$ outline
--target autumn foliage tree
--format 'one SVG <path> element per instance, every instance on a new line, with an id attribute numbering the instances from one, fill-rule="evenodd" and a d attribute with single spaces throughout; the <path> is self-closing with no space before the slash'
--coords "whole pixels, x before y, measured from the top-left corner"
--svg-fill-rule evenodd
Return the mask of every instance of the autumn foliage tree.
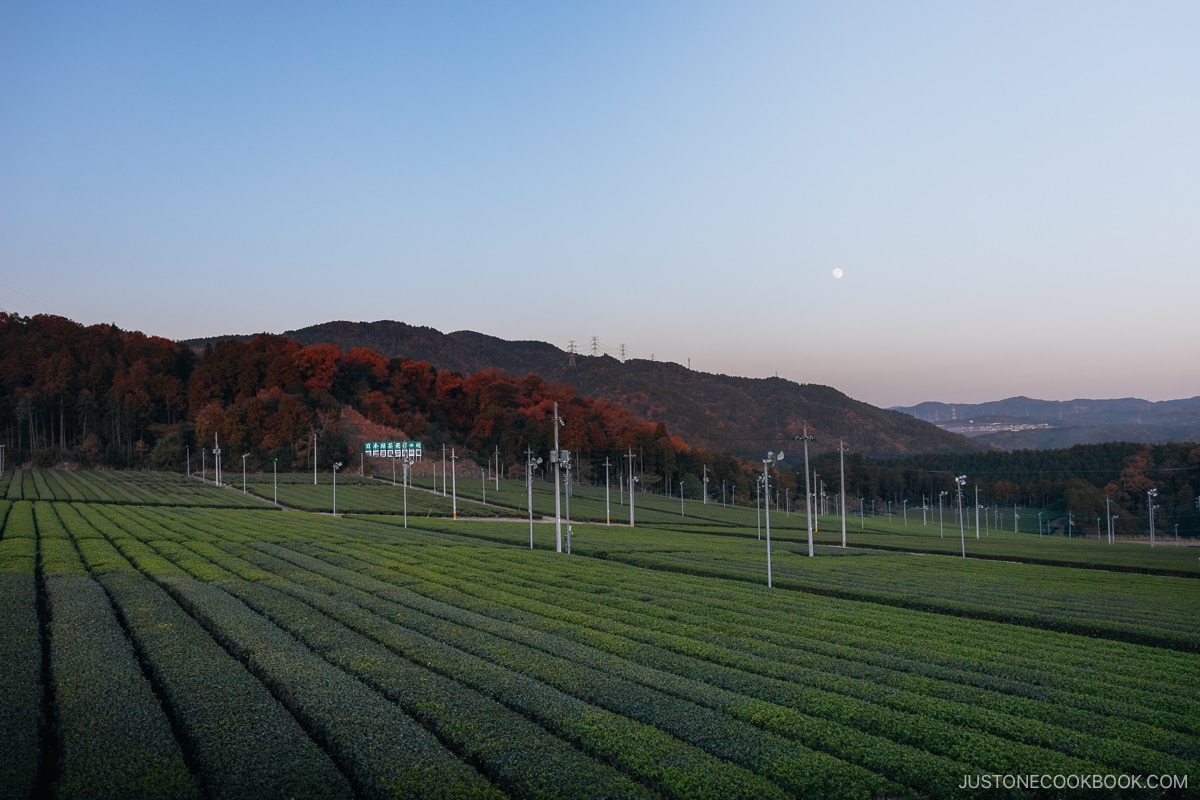
<path id="1" fill-rule="evenodd" d="M 527 450 L 545 454 L 553 445 L 552 419 L 555 402 L 564 421 L 559 446 L 574 451 L 581 473 L 607 459 L 615 467 L 625 452 L 637 451 L 639 470 L 649 474 L 648 484 L 665 483 L 717 460 L 712 453 L 694 453 L 661 424 L 649 426 L 615 403 L 576 396 L 575 389 L 530 375 L 516 377 L 488 369 L 468 376 L 404 358 L 389 359 L 366 347 L 342 350 L 330 344 L 303 346 L 286 337 L 264 334 L 245 340 L 225 339 L 197 354 L 180 344 L 103 325 L 86 327 L 60 317 L 0 315 L 0 423 L 14 460 L 34 459 L 46 465 L 68 460 L 89 465 L 180 468 L 186 450 L 194 453 L 219 441 L 225 453 L 250 453 L 252 468 L 276 458 L 283 467 L 311 463 L 313 435 L 318 439 L 317 464 L 353 458 L 360 447 L 341 420 L 347 408 L 374 425 L 393 429 L 410 438 L 450 442 L 460 454 L 484 462 L 498 451 L 503 462 L 522 464 Z M 728 456 L 725 463 L 731 475 L 742 465 Z"/>

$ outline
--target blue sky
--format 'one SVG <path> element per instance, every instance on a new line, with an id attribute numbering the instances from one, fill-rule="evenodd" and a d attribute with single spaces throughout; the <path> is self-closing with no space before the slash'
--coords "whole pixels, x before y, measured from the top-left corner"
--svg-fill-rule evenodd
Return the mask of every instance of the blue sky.
<path id="1" fill-rule="evenodd" d="M 1192 2 L 727 2 L 65 3 L 15 1 L 0 5 L 0 309 L 23 314 L 50 313 L 176 338 L 292 329 L 335 319 L 384 319 L 578 347 L 682 363 L 705 371 L 827 384 L 875 405 L 983 401 L 1021 394 L 1048 399 L 1134 396 L 1157 400 L 1200 395 L 1200 101 L 1200 4 Z"/>

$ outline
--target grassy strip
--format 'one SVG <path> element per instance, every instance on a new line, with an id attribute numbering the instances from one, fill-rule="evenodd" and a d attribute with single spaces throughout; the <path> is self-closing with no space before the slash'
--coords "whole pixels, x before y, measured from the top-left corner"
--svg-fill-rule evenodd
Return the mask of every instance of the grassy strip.
<path id="1" fill-rule="evenodd" d="M 89 577 L 64 531 L 52 522 L 52 514 L 39 513 L 39 533 L 45 537 L 43 551 L 43 564 L 50 616 L 50 656 L 61 752 L 60 767 L 54 783 L 56 794 L 63 797 L 115 798 L 199 798 L 201 789 L 188 768 L 168 720 L 118 622 L 103 588 Z"/>
<path id="2" fill-rule="evenodd" d="M 53 484 L 53 492 L 57 500 L 83 501 L 86 499 L 76 486 L 67 479 L 66 473 L 58 470 L 46 471 L 42 473 L 49 484 Z"/>
<path id="3" fill-rule="evenodd" d="M 289 578 L 284 590 L 406 657 L 429 666 L 534 719 L 584 749 L 636 775 L 671 797 L 766 797 L 781 794 L 777 782 L 791 793 L 839 791 L 851 796 L 894 793 L 900 788 L 822 754 L 798 751 L 749 729 L 738 730 L 728 719 L 672 697 L 640 697 L 604 676 L 588 681 L 569 660 L 542 656 L 515 660 L 520 646 L 506 641 L 492 648 L 481 647 L 481 639 L 490 635 L 460 629 L 458 636 L 445 637 L 429 617 L 422 623 L 410 609 L 384 600 L 283 560 L 237 548 L 275 576 Z M 718 759 L 732 757 L 741 767 Z M 629 714 L 630 707 L 641 709 L 641 713 Z"/>
<path id="4" fill-rule="evenodd" d="M 449 538 L 345 520 L 329 521 L 288 514 L 287 526 L 253 524 L 247 515 L 207 512 L 181 516 L 204 528 L 221 527 L 219 539 L 231 542 L 313 540 L 305 549 L 332 547 L 367 559 L 349 567 L 364 572 L 374 562 L 380 578 L 391 586 L 412 585 L 454 605 L 466 605 L 462 592 L 478 593 L 480 606 L 490 602 L 507 620 L 511 607 L 526 608 L 535 600 L 543 605 L 537 611 L 563 628 L 621 625 L 623 639 L 654 636 L 654 647 L 696 660 L 674 657 L 670 671 L 723 665 L 724 680 L 737 679 L 737 671 L 800 684 L 843 667 L 925 681 L 942 681 L 942 691 L 954 695 L 954 680 L 1003 701 L 1006 692 L 1030 706 L 1052 707 L 1064 700 L 1077 704 L 1088 693 L 1114 726 L 1125 709 L 1118 706 L 1122 697 L 1135 701 L 1155 724 L 1175 725 L 1182 712 L 1194 704 L 1194 693 L 1186 686 L 1188 655 L 1170 651 L 1154 652 L 1111 642 L 1083 643 L 1076 638 L 866 605 L 852 608 L 846 602 L 763 590 L 736 583 L 705 581 L 667 572 L 651 575 L 592 560 L 532 557 L 527 553 L 489 547 L 410 546 Z M 1000 731 L 1018 723 L 944 704 L 932 703 L 934 719 L 966 714 L 965 725 Z M 1084 728 L 1063 746 L 1077 753 L 1105 746 L 1101 736 L 1090 740 Z M 824 638 L 830 639 L 823 666 L 795 663 Z M 415 583 L 432 580 L 448 587 L 451 575 L 459 582 L 453 593 Z M 262 580 L 279 579 L 273 570 L 243 574 Z M 751 677 L 747 686 L 773 687 L 770 681 Z M 842 628 L 855 616 L 863 617 L 845 635 Z M 567 617 L 550 616 L 559 606 L 568 606 Z M 1098 761 L 1119 758 L 1096 749 Z M 1053 729 L 1035 729 L 1037 736 L 1054 736 Z M 610 576 L 623 576 L 628 587 L 611 582 Z M 1140 728 L 1160 739 L 1169 731 L 1154 731 Z M 515 590 L 530 600 L 509 599 Z M 728 691 L 751 693 L 731 683 Z M 630 647 L 613 640 L 604 647 Z M 648 639 L 641 652 L 651 659 Z M 504 597 L 491 591 L 504 584 Z M 856 691 L 866 691 L 866 678 Z M 799 612 L 805 625 L 795 624 Z M 923 672 L 923 661 L 934 671 Z"/>
<path id="5" fill-rule="evenodd" d="M 346 675 L 217 585 L 189 577 L 166 577 L 164 586 L 230 653 L 243 660 L 333 756 L 366 797 L 486 798 L 499 796 L 488 782 L 384 697 Z"/>
<path id="6" fill-rule="evenodd" d="M 37 785 L 41 730 L 43 725 L 40 633 L 37 613 L 36 556 L 36 537 L 31 504 L 20 501 L 12 511 L 4 500 L 3 536 L 0 540 L 0 742 L 4 743 L 5 758 L 0 759 L 0 798 L 29 798 Z"/>
<path id="7" fill-rule="evenodd" d="M 229 575 L 221 584 L 277 623 L 336 667 L 364 681 L 423 723 L 462 757 L 475 764 L 506 792 L 525 797 L 582 796 L 595 797 L 630 797 L 654 795 L 607 766 L 587 757 L 523 717 L 447 678 L 402 658 L 357 633 L 258 580 L 238 580 Z M 210 545 L 191 544 L 191 559 L 179 552 L 170 556 L 190 571 L 192 563 L 201 558 L 208 562 L 203 573 L 218 567 L 211 558 L 221 553 Z"/>
<path id="8" fill-rule="evenodd" d="M 735 605 L 755 608 L 749 627 L 759 629 L 768 621 L 761 616 L 764 609 L 778 607 L 781 625 L 793 648 L 825 648 L 832 641 L 844 641 L 860 649 L 859 659 L 866 655 L 902 670 L 925 669 L 925 665 L 941 665 L 959 674 L 967 665 L 980 676 L 955 675 L 954 680 L 1040 698 L 1061 687 L 1089 698 L 1100 687 L 1113 686 L 1107 693 L 1117 700 L 1129 700 L 1153 709 L 1179 710 L 1180 694 L 1174 688 L 1187 689 L 1180 669 L 1168 670 L 1154 683 L 1146 683 L 1143 670 L 1107 664 L 1105 653 L 1120 653 L 1124 664 L 1136 651 L 1138 664 L 1144 665 L 1147 654 L 1122 644 L 1088 642 L 1082 650 L 1079 638 L 1032 633 L 1020 627 L 996 626 L 984 621 L 970 626 L 952 618 L 899 609 L 885 613 L 881 607 L 796 597 L 789 593 L 761 593 L 757 587 L 729 585 L 740 598 Z M 498 578 L 523 583 L 535 594 L 547 585 L 542 577 L 522 579 L 532 569 L 525 555 L 507 550 L 491 552 L 462 549 L 463 557 L 488 564 L 486 568 L 495 571 L 497 558 L 515 566 Z M 709 587 L 711 582 L 666 570 L 652 583 L 636 577 L 637 596 L 660 596 L 663 586 Z M 578 581 L 576 575 L 585 575 L 589 585 L 604 576 L 638 574 L 596 569 L 571 559 L 560 562 L 572 577 L 555 576 L 549 583 L 570 590 Z M 790 621 L 799 602 L 806 617 L 816 613 L 829 618 L 830 626 L 796 628 Z M 914 650 L 915 662 L 897 665 L 893 656 L 880 653 L 879 638 L 889 643 L 889 651 L 902 644 Z M 1049 674 L 1044 668 L 1047 659 L 1057 660 L 1065 656 L 1076 667 Z M 1154 656 L 1155 660 L 1188 661 L 1187 655 L 1163 650 Z M 610 602 L 608 593 L 584 600 L 592 607 Z M 394 540 L 395 534 L 383 533 L 370 539 L 380 543 Z M 1038 641 L 1037 653 L 1029 653 L 1025 643 L 1032 637 Z M 1180 730 L 1196 730 L 1195 722 L 1183 725 Z M 385 555 L 397 553 L 381 544 Z M 1005 652 L 1004 659 L 996 659 L 996 650 Z M 477 560 L 472 553 L 487 553 Z M 680 588 L 684 594 L 695 588 Z"/>
<path id="9" fill-rule="evenodd" d="M 697 659 L 680 658 L 661 651 L 648 659 L 651 670 L 640 669 L 628 663 L 629 653 L 624 651 L 620 659 L 567 647 L 567 663 L 587 663 L 594 658 L 602 676 L 627 675 L 640 682 L 662 688 L 681 698 L 692 698 L 771 729 L 801 732 L 812 738 L 822 723 L 794 713 L 796 708 L 877 732 L 891 731 L 891 735 L 911 745 L 934 752 L 948 747 L 968 762 L 982 758 L 989 760 L 980 767 L 1001 771 L 1021 765 L 1031 769 L 1072 770 L 1095 768 L 1095 764 L 1075 761 L 1018 741 L 1006 742 L 954 728 L 927 717 L 918 710 L 880 709 L 877 705 L 810 689 L 800 683 L 805 676 L 794 676 L 798 681 L 756 679 L 736 669 L 723 668 Z M 886 762 L 887 742 L 856 742 L 853 737 L 844 737 L 833 746 L 839 754 L 854 753 L 876 765 Z M 928 793 L 938 784 L 929 778 L 929 772 L 914 774 L 922 758 L 909 755 L 890 765 L 892 777 L 901 779 L 895 770 L 909 770 L 908 779 Z M 606 695 L 630 694 L 610 687 L 611 679 L 580 676 L 566 665 L 544 667 L 572 678 L 571 686 L 595 686 Z M 496 597 L 487 585 L 468 574 L 464 579 L 488 598 L 481 605 L 510 607 L 508 598 Z M 942 769 L 943 796 L 954 795 L 961 769 Z M 703 679 L 702 683 L 661 673 L 657 669 L 686 664 L 681 673 Z M 543 657 L 529 657 L 521 668 L 538 674 L 540 666 L 554 661 Z M 494 620 L 485 624 L 510 639 L 516 630 Z M 560 639 L 540 636 L 538 649 L 561 648 Z M 344 580 L 368 580 L 355 577 L 356 571 L 342 574 Z M 455 614 L 454 606 L 442 606 L 440 614 Z M 409 593 L 393 588 L 386 593 L 391 597 Z M 1127 763 L 1137 756 L 1122 752 L 1119 757 Z M 644 619 L 643 627 L 653 630 L 656 623 Z M 748 661 L 733 654 L 724 658 L 743 662 Z M 510 658 L 512 646 L 500 648 Z M 404 603 L 422 605 L 420 600 L 409 599 Z M 714 690 L 712 686 L 724 686 L 731 691 Z M 406 624 L 411 624 L 412 612 L 406 614 Z M 427 601 L 423 605 L 435 607 L 441 605 Z M 556 591 L 556 606 L 563 596 Z M 1111 748 L 1113 743 L 1096 742 Z M 779 708 L 780 702 L 793 708 Z"/>
<path id="10" fill-rule="evenodd" d="M 20 467 L 14 467 L 11 476 L 8 481 L 7 488 L 5 495 L 6 499 L 14 501 L 24 499 L 23 494 L 23 476 L 24 470 Z"/>
<path id="11" fill-rule="evenodd" d="M 30 471 L 33 481 L 37 498 L 41 500 L 54 500 L 59 499 L 55 494 L 48 484 L 43 470 L 35 469 Z"/>
<path id="12" fill-rule="evenodd" d="M 137 556 L 142 566 L 157 565 L 160 585 L 228 652 L 247 667 L 330 754 L 355 784 L 356 793 L 366 797 L 498 797 L 486 780 L 444 748 L 435 738 L 383 697 L 335 668 L 213 582 L 232 577 L 215 566 L 197 568 L 195 555 L 155 531 L 143 541 L 152 543 L 154 554 Z M 100 508 L 107 514 L 116 515 L 114 509 Z M 190 567 L 181 571 L 178 561 Z"/>
<path id="13" fill-rule="evenodd" d="M 848 586 L 832 587 L 818 585 L 800 578 L 781 575 L 774 579 L 774 587 L 802 591 L 841 599 L 871 602 L 918 611 L 958 616 L 971 619 L 1008 624 L 1156 647 L 1163 647 L 1188 652 L 1200 652 L 1200 634 L 1182 633 L 1157 630 L 1150 626 L 1124 624 L 1102 620 L 1071 620 L 1044 613 L 989 606 L 943 597 L 915 596 L 894 592 Z M 674 571 L 699 577 L 716 577 L 758 583 L 763 580 L 763 571 L 738 565 L 701 562 L 665 553 L 643 553 L 632 554 L 608 554 L 608 558 L 648 569 Z"/>
<path id="14" fill-rule="evenodd" d="M 899 612 L 883 615 L 879 621 L 882 626 L 877 632 L 863 632 L 868 639 L 861 644 L 862 650 L 848 649 L 832 644 L 820 648 L 823 638 L 841 639 L 843 635 L 841 622 L 831 620 L 828 625 L 820 621 L 819 616 L 828 614 L 817 608 L 806 609 L 806 616 L 818 611 L 813 637 L 797 640 L 791 635 L 782 637 L 773 657 L 785 665 L 797 662 L 800 667 L 786 666 L 776 667 L 794 672 L 799 668 L 814 666 L 808 654 L 815 649 L 829 654 L 816 662 L 816 675 L 857 671 L 874 683 L 884 682 L 889 683 L 902 679 L 925 691 L 930 684 L 948 699 L 957 700 L 966 689 L 968 701 L 985 700 L 999 711 L 1011 710 L 1013 700 L 1018 703 L 1017 710 L 1037 709 L 1047 721 L 1058 722 L 1058 715 L 1048 713 L 1063 705 L 1075 721 L 1073 725 L 1091 729 L 1098 727 L 1120 728 L 1130 722 L 1129 713 L 1142 711 L 1142 718 L 1153 721 L 1157 725 L 1178 725 L 1182 731 L 1195 727 L 1195 722 L 1175 714 L 1159 711 L 1146 712 L 1127 703 L 1125 699 L 1129 693 L 1144 694 L 1125 686 L 1114 686 L 1106 701 L 1095 697 L 1097 687 L 1106 685 L 1097 681 L 1107 677 L 1114 665 L 1104 664 L 1103 650 L 1125 651 L 1126 656 L 1132 655 L 1127 646 L 1115 645 L 1101 646 L 1087 644 L 1086 651 L 1077 649 L 1083 644 L 1074 639 L 1075 651 L 1066 650 L 1067 661 L 1063 665 L 1084 658 L 1099 662 L 1047 673 L 1043 663 L 1040 669 L 1024 669 L 1016 673 L 994 658 L 995 649 L 977 657 L 997 664 L 996 677 L 976 676 L 960 671 L 966 662 L 959 661 L 957 656 L 950 655 L 945 667 L 936 667 L 938 650 L 930 650 L 930 655 L 908 660 L 900 659 L 893 653 L 894 645 L 889 644 L 886 651 L 880 651 L 880 643 L 898 642 L 895 635 L 900 629 L 895 625 L 907 626 L 920 617 Z M 615 615 L 607 611 L 597 614 L 597 602 L 608 604 L 614 596 L 605 588 L 602 595 L 587 594 L 579 599 L 584 616 L 578 614 L 564 630 L 571 631 L 575 624 L 613 630 Z M 731 641 L 728 646 L 736 653 L 757 653 L 763 637 L 779 636 L 763 625 L 770 620 L 762 615 L 769 609 L 760 606 L 751 616 L 747 611 L 745 623 L 734 627 L 743 632 L 755 631 L 754 636 Z M 461 555 L 449 571 L 462 581 L 464 591 L 477 591 L 477 586 L 494 587 L 497 583 L 497 569 L 502 573 L 501 583 L 508 581 L 510 575 L 527 574 L 528 570 L 506 568 L 500 564 L 492 564 L 493 572 L 480 575 L 465 573 Z M 1069 681 L 1081 694 L 1071 695 L 1045 685 L 1047 678 L 1060 679 L 1060 675 L 1071 676 L 1081 669 L 1086 669 L 1090 677 L 1085 681 L 1076 679 Z M 1164 651 L 1154 655 L 1161 661 L 1165 658 L 1161 672 L 1189 674 L 1188 668 L 1176 662 L 1189 660 L 1185 656 Z M 650 618 L 634 618 L 621 627 L 628 631 L 627 636 L 644 637 L 646 629 L 654 629 L 656 622 Z M 560 613 L 559 606 L 569 602 L 570 590 L 555 586 L 555 605 L 545 613 Z M 1174 734 L 1143 724 L 1140 729 L 1152 739 L 1170 739 Z M 493 606 L 511 608 L 521 605 L 521 598 L 506 597 L 491 600 Z M 1190 745 L 1186 736 L 1180 736 L 1181 744 L 1165 750 L 1184 754 L 1196 746 L 1193 738 Z M 1178 703 L 1181 698 L 1186 698 L 1188 690 L 1180 688 L 1183 693 L 1175 692 L 1162 696 L 1162 703 Z M 661 581 L 650 583 L 639 579 L 639 593 L 657 592 Z M 932 630 L 921 634 L 941 646 L 945 635 Z M 672 611 L 663 616 L 665 610 L 655 599 L 654 615 L 675 620 L 676 616 Z M 680 604 L 698 605 L 694 586 L 686 597 L 679 600 Z M 1145 658 L 1139 658 L 1136 680 L 1144 683 Z M 982 645 L 997 648 L 1001 651 L 1018 646 L 984 641 Z M 710 620 L 715 616 L 707 601 L 702 604 L 704 620 Z M 697 647 L 685 640 L 678 646 L 684 654 Z M 1053 705 L 1034 701 L 1035 696 L 1055 698 Z M 888 620 L 898 614 L 912 618 L 906 623 Z M 705 638 L 712 635 L 712 631 L 701 629 L 694 635 Z M 1052 652 L 1045 655 L 1045 659 L 1058 663 L 1060 657 Z M 1121 675 L 1131 667 L 1127 664 L 1114 664 Z M 536 587 L 527 594 L 534 598 L 540 596 Z M 672 630 L 682 629 L 682 625 L 671 623 Z M 1079 710 L 1072 709 L 1070 704 L 1078 704 Z M 1010 631 L 1008 639 L 1020 631 Z M 945 631 L 944 621 L 938 628 Z M 372 557 L 374 564 L 382 559 Z M 787 599 L 787 595 L 781 595 L 778 600 Z M 358 569 L 370 569 L 359 564 Z M 494 561 L 496 554 L 487 557 Z M 389 579 L 396 580 L 393 572 Z M 644 606 L 645 597 L 639 601 Z M 1129 673 L 1132 686 L 1133 674 Z"/>
<path id="15" fill-rule="evenodd" d="M 768 640 L 788 659 L 813 649 L 902 671 L 944 675 L 955 681 L 1036 697 L 1071 701 L 1057 689 L 1061 687 L 1074 694 L 1090 710 L 1098 710 L 1097 696 L 1116 705 L 1121 716 L 1130 715 L 1193 734 L 1199 729 L 1195 717 L 1187 714 L 1190 704 L 1184 684 L 1177 684 L 1189 671 L 1179 666 L 1192 660 L 1188 655 L 1167 651 L 1140 651 L 1135 668 L 1128 663 L 1129 647 L 1115 643 L 1095 643 L 1040 634 L 1037 655 L 1023 653 L 1032 635 L 1017 629 L 980 624 L 960 633 L 950 619 L 897 610 L 887 614 L 869 606 L 846 610 L 809 631 L 792 623 L 796 604 L 787 594 L 764 594 L 745 586 L 739 592 L 756 596 L 733 606 L 756 606 L 744 630 L 756 631 L 748 641 L 732 641 L 728 646 L 736 652 L 757 652 L 758 641 Z M 664 585 L 698 586 L 692 578 L 665 579 L 638 585 L 628 609 L 617 608 L 623 594 L 613 591 L 580 597 L 579 607 L 604 626 L 619 624 L 635 633 L 654 621 L 645 617 L 646 601 L 654 598 L 656 619 L 665 615 L 658 598 Z M 522 578 L 517 570 L 502 579 L 512 590 L 535 601 L 543 596 L 546 581 Z M 1058 661 L 1064 651 L 1070 661 L 1082 645 L 1087 651 L 1079 654 L 1088 663 L 1055 674 L 1045 670 L 1046 661 Z M 1144 675 L 1147 659 L 1175 665 L 1164 677 L 1165 685 L 1146 683 Z M 807 604 L 804 613 L 829 617 L 828 610 L 845 608 L 835 600 Z M 707 610 L 691 638 L 707 639 L 712 636 L 713 611 Z M 495 564 L 486 564 L 475 582 L 495 586 Z M 560 581 L 555 606 L 564 605 L 575 581 Z M 441 568 L 447 578 L 462 580 L 463 564 Z M 1105 652 L 1121 652 L 1126 656 L 1120 663 L 1106 664 Z M 676 630 L 692 630 L 693 624 L 681 619 L 673 625 Z M 597 604 L 606 607 L 605 614 L 596 615 Z M 911 656 L 896 657 L 900 647 Z M 995 657 L 997 651 L 1007 653 L 1003 659 Z M 666 617 L 678 620 L 676 611 Z"/>
<path id="16" fill-rule="evenodd" d="M 826 596 L 1045 629 L 1200 653 L 1200 632 L 1191 602 L 1195 587 L 1191 581 L 1159 575 L 1137 576 L 1114 572 L 929 557 L 875 554 L 824 547 L 820 558 L 800 557 L 795 545 L 774 544 L 774 585 Z M 765 583 L 764 544 L 750 537 L 643 528 L 640 533 L 604 527 L 576 526 L 572 552 L 623 562 L 639 567 L 706 577 L 729 578 L 755 584 Z M 519 545 L 528 543 L 528 529 L 517 525 L 466 526 L 441 527 L 447 533 Z M 428 526 L 430 522 L 416 519 L 411 526 Z M 826 558 L 850 553 L 859 557 Z"/>
<path id="17" fill-rule="evenodd" d="M 104 534 L 107 541 L 90 539 L 85 560 L 114 601 L 139 651 L 148 662 L 189 745 L 191 756 L 198 767 L 208 797 L 233 799 L 266 797 L 349 798 L 354 790 L 332 762 L 258 680 L 228 654 L 156 584 L 135 570 L 113 544 L 140 552 L 144 566 L 147 547 L 119 533 L 108 519 L 94 519 L 90 525 L 72 508 L 61 504 L 55 508 L 72 534 L 94 527 Z M 160 578 L 170 574 L 163 559 L 152 564 Z"/>
<path id="18" fill-rule="evenodd" d="M 927 794 L 937 787 L 929 764 L 936 763 L 950 772 L 963 769 L 917 749 L 907 748 L 814 718 L 796 715 L 805 733 L 788 741 L 705 704 L 693 702 L 696 693 L 663 693 L 644 682 L 621 677 L 638 669 L 627 661 L 607 665 L 615 670 L 597 670 L 583 663 L 582 650 L 561 639 L 557 648 L 536 649 L 520 643 L 520 632 L 509 630 L 506 638 L 420 612 L 413 606 L 374 595 L 378 591 L 391 596 L 396 589 L 297 554 L 274 551 L 305 563 L 306 567 L 350 582 L 326 588 L 339 598 L 321 597 L 307 586 L 323 583 L 308 572 L 300 593 L 323 608 L 335 602 L 342 615 L 355 620 L 374 637 L 412 653 L 413 657 L 443 662 L 455 676 L 479 686 L 507 703 L 529 703 L 527 693 L 511 690 L 491 675 L 526 675 L 546 686 L 540 691 L 575 695 L 576 701 L 605 708 L 612 717 L 653 726 L 708 752 L 753 770 L 796 794 L 852 796 L 899 795 L 905 791 L 899 786 L 870 772 L 892 770 L 892 779 Z M 847 763 L 845 750 L 835 747 L 831 740 L 844 745 L 856 739 L 860 752 L 869 749 L 876 753 L 869 769 Z M 671 787 L 687 796 L 692 786 L 710 786 L 712 796 L 726 796 L 718 784 L 688 776 L 687 782 Z M 817 741 L 843 758 L 807 749 Z M 343 597 L 350 598 L 361 607 L 347 609 Z M 402 620 L 402 625 L 387 623 L 386 619 Z"/>
<path id="19" fill-rule="evenodd" d="M 1170 753 L 1194 760 L 1200 752 L 1200 739 L 1120 720 L 1108 727 L 1109 736 L 1097 736 L 1083 731 L 1105 728 L 1105 717 L 1080 715 L 1075 729 L 978 707 L 975 703 L 956 700 L 956 685 L 942 685 L 946 699 L 930 695 L 930 681 L 913 682 L 921 691 L 902 690 L 880 691 L 880 681 L 895 683 L 897 676 L 876 671 L 871 680 L 843 678 L 847 662 L 822 660 L 818 668 L 793 665 L 793 653 L 807 660 L 804 648 L 763 646 L 761 629 L 754 629 L 752 618 L 732 620 L 706 602 L 701 605 L 693 592 L 685 602 L 692 614 L 683 620 L 678 613 L 661 614 L 662 605 L 655 603 L 655 613 L 631 617 L 624 637 L 592 629 L 587 621 L 595 616 L 595 596 L 580 594 L 578 603 L 567 593 L 556 589 L 553 607 L 539 606 L 543 614 L 575 609 L 567 625 L 548 624 L 548 618 L 511 610 L 523 604 L 459 563 L 452 570 L 474 596 L 454 596 L 453 605 L 410 599 L 401 601 L 446 618 L 466 614 L 465 623 L 511 638 L 537 626 L 621 656 L 597 657 L 597 666 L 609 674 L 626 674 L 627 660 L 702 680 L 706 683 L 773 703 L 780 703 L 873 731 L 893 729 L 906 718 L 916 727 L 930 728 L 925 717 L 999 736 L 1017 743 L 1126 768 L 1135 766 L 1144 771 L 1183 768 L 1187 763 L 1171 763 Z M 688 699 L 704 697 L 703 688 L 671 681 L 663 682 L 656 680 L 648 682 Z M 485 613 L 500 606 L 506 609 L 505 621 L 520 613 L 522 625 L 517 626 L 460 610 L 467 607 Z M 537 636 L 536 647 L 557 647 L 560 639 Z M 691 642 L 672 644 L 674 638 L 691 631 Z M 631 633 L 658 643 L 650 646 L 628 637 Z M 574 662 L 589 663 L 582 654 L 564 654 Z M 394 587 L 388 594 L 389 598 L 412 594 Z M 722 632 L 718 641 L 698 626 Z M 911 734 L 898 731 L 904 742 L 916 743 Z M 954 739 L 968 745 L 969 734 Z M 722 708 L 728 705 L 727 698 L 718 698 Z M 1130 736 L 1129 726 L 1141 735 Z M 360 564 L 352 575 L 364 572 Z M 1035 762 L 1021 759 L 1028 768 Z"/>

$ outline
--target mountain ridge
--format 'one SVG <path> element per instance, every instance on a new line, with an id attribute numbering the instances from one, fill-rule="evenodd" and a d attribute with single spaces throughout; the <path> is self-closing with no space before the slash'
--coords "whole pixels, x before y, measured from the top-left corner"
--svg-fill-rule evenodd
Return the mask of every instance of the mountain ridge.
<path id="1" fill-rule="evenodd" d="M 433 328 L 395 321 L 355 322 L 340 320 L 283 332 L 303 345 L 332 344 L 344 350 L 367 346 L 387 357 L 426 361 L 433 367 L 468 374 L 494 368 L 511 375 L 538 374 L 541 378 L 573 386 L 579 393 L 619 403 L 650 422 L 661 422 L 691 445 L 758 459 L 769 449 L 794 450 L 805 427 L 815 438 L 809 443 L 810 453 L 835 452 L 842 440 L 848 449 L 871 456 L 898 456 L 916 453 L 971 452 L 985 449 L 982 445 L 906 414 L 860 402 L 831 387 L 777 378 L 750 378 L 701 372 L 670 362 L 573 354 L 546 342 L 506 340 L 473 331 L 440 332 Z M 249 339 L 249 334 L 187 340 L 195 350 L 224 339 Z"/>

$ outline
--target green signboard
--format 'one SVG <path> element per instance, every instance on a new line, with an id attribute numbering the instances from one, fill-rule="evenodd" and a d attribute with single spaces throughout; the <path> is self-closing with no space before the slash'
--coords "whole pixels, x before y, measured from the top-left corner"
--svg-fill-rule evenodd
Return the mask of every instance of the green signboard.
<path id="1" fill-rule="evenodd" d="M 364 443 L 365 456 L 385 458 L 404 458 L 409 457 L 415 460 L 421 460 L 422 454 L 422 443 L 418 441 L 377 441 Z"/>

